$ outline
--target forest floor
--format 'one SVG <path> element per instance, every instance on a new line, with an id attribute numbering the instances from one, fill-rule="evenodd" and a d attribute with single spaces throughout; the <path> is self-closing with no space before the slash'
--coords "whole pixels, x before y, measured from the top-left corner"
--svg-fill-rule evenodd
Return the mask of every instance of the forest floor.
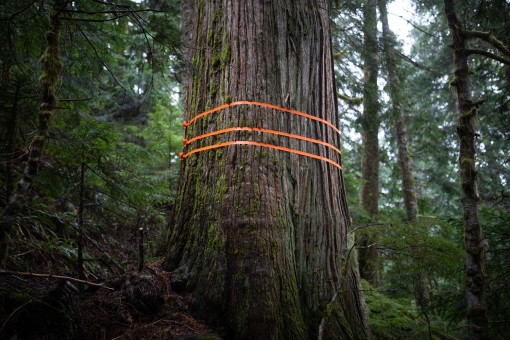
<path id="1" fill-rule="evenodd" d="M 156 241 L 162 239 L 162 230 L 167 227 L 162 223 L 146 226 L 146 262 L 151 262 L 138 271 L 138 226 L 107 223 L 88 229 L 84 244 L 85 283 L 77 282 L 76 257 L 76 229 L 69 223 L 62 223 L 62 218 L 56 218 L 64 210 L 54 205 L 51 212 L 44 212 L 45 219 L 35 215 L 36 209 L 25 212 L 11 235 L 10 255 L 6 267 L 0 269 L 0 339 L 218 339 L 222 337 L 192 315 L 189 306 L 189 297 L 174 291 L 171 286 L 171 273 L 161 269 L 161 255 L 156 254 Z M 35 273 L 47 275 L 43 278 L 31 275 Z"/>
<path id="2" fill-rule="evenodd" d="M 133 272 L 124 274 L 105 283 L 103 288 L 79 284 L 73 281 L 50 278 L 30 277 L 14 274 L 0 275 L 0 338 L 5 339 L 178 339 L 216 339 L 220 337 L 190 313 L 187 298 L 171 290 L 171 274 L 160 269 L 156 263 L 145 267 L 141 273 Z"/>

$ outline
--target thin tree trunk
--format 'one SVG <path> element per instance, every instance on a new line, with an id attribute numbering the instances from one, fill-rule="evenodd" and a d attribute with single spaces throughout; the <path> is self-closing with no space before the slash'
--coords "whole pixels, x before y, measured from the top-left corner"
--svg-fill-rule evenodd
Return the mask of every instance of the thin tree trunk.
<path id="1" fill-rule="evenodd" d="M 468 57 L 464 32 L 456 14 L 453 0 L 444 0 L 445 10 L 453 42 L 455 73 L 455 77 L 451 84 L 452 88 L 456 90 L 458 104 L 459 118 L 457 124 L 457 131 L 460 141 L 459 164 L 463 197 L 462 204 L 464 215 L 465 257 L 465 274 L 468 327 L 470 339 L 489 339 L 489 333 L 484 292 L 485 279 L 484 274 L 484 248 L 482 244 L 482 229 L 478 215 L 478 204 L 479 198 L 477 188 L 477 173 L 475 169 L 475 129 L 474 122 L 479 103 L 474 103 L 470 96 Z"/>
<path id="2" fill-rule="evenodd" d="M 366 338 L 368 331 L 362 296 L 356 281 L 342 272 L 342 256 L 345 249 L 348 216 L 341 170 L 323 161 L 250 145 L 237 145 L 193 154 L 184 161 L 168 243 L 166 267 L 173 271 L 173 286 L 192 293 L 194 310 L 210 322 L 225 326 L 230 337 L 242 339 L 304 339 L 316 337 L 322 317 L 326 316 L 326 333 L 337 325 L 342 338 Z M 247 100 L 264 102 L 299 110 L 334 123 L 338 122 L 329 27 L 328 3 L 322 1 L 210 1 L 194 3 L 190 18 L 194 19 L 191 36 L 193 71 L 190 75 L 185 105 L 186 121 L 206 110 L 232 101 Z M 339 145 L 339 135 L 330 127 L 280 111 L 254 106 L 239 105 L 205 116 L 187 128 L 186 138 L 225 128 L 250 126 L 289 132 Z M 220 135 L 195 142 L 187 146 L 188 150 L 222 142 L 239 140 L 256 141 L 278 145 L 316 154 L 341 162 L 339 155 L 320 146 L 280 136 L 242 131 Z M 349 289 L 339 292 L 340 298 L 331 304 L 339 308 L 334 315 L 325 315 L 326 307 L 343 283 L 347 281 Z"/>
<path id="3" fill-rule="evenodd" d="M 139 248 L 139 252 L 138 261 L 139 261 L 138 266 L 138 271 L 140 274 L 143 270 L 144 266 L 144 228 L 142 227 L 140 227 L 138 231 Z"/>
<path id="4" fill-rule="evenodd" d="M 38 128 L 37 133 L 30 147 L 29 157 L 21 178 L 17 184 L 16 191 L 10 198 L 5 210 L 4 210 L 0 227 L 0 261 L 4 266 L 8 255 L 8 240 L 10 232 L 14 225 L 19 208 L 23 201 L 37 174 L 39 165 L 43 154 L 45 141 L 48 133 L 49 123 L 57 102 L 56 91 L 61 68 L 59 49 L 59 31 L 60 25 L 59 14 L 66 2 L 62 0 L 56 0 L 53 5 L 49 15 L 49 28 L 46 34 L 46 38 L 47 46 L 40 60 L 42 68 L 41 84 L 42 86 L 42 100 L 38 117 Z"/>
<path id="5" fill-rule="evenodd" d="M 401 169 L 402 183 L 402 187 L 404 202 L 404 206 L 406 214 L 406 220 L 410 223 L 416 222 L 418 218 L 418 209 L 414 178 L 412 172 L 412 168 L 408 150 L 407 133 L 407 128 L 404 116 L 400 115 L 397 119 L 396 124 L 396 130 L 399 164 Z"/>
<path id="6" fill-rule="evenodd" d="M 77 270 L 79 279 L 85 279 L 84 270 L 83 247 L 84 249 L 84 224 L 85 202 L 85 177 L 86 165 L 83 161 L 80 165 L 79 205 L 78 214 L 78 226 L 77 249 Z"/>
<path id="7" fill-rule="evenodd" d="M 364 60 L 364 74 L 363 113 L 361 119 L 362 151 L 361 160 L 362 183 L 361 184 L 361 204 L 371 217 L 378 215 L 378 199 L 379 151 L 378 134 L 380 122 L 378 113 L 379 109 L 377 80 L 378 70 L 378 64 L 376 0 L 366 0 L 364 6 L 364 21 L 363 25 L 364 39 L 363 62 Z M 375 244 L 376 240 L 373 235 L 361 234 L 358 240 L 359 246 L 359 260 L 361 277 L 376 285 L 377 277 L 376 264 L 378 255 Z"/>
<path id="8" fill-rule="evenodd" d="M 37 134 L 31 145 L 28 161 L 25 167 L 22 178 L 18 183 L 16 197 L 18 199 L 26 194 L 37 174 L 39 165 L 44 151 L 44 146 L 48 132 L 50 120 L 57 103 L 57 98 L 56 93 L 61 67 L 59 47 L 59 34 L 60 22 L 59 15 L 63 1 L 55 1 L 50 13 L 49 20 L 49 28 L 46 33 L 47 47 L 40 60 L 42 67 L 42 74 L 41 78 L 42 90 L 42 100 L 38 117 L 38 127 Z"/>
<path id="9" fill-rule="evenodd" d="M 181 37 L 183 49 L 184 69 L 185 70 L 182 75 L 183 82 L 183 88 L 187 90 L 189 83 L 189 79 L 193 72 L 193 65 L 192 61 L 193 55 L 193 46 L 191 45 L 195 38 L 197 32 L 193 30 L 193 25 L 194 21 L 192 17 L 196 3 L 195 1 L 182 1 L 181 6 L 181 14 L 182 18 L 181 25 Z"/>
<path id="10" fill-rule="evenodd" d="M 397 71 L 397 62 L 395 50 L 395 43 L 392 32 L 389 27 L 387 11 L 387 0 L 378 0 L 383 37 L 383 43 L 391 102 L 391 116 L 395 123 L 397 142 L 399 164 L 401 169 L 402 183 L 402 189 L 407 222 L 411 224 L 416 222 L 418 214 L 416 194 L 408 148 L 406 121 L 402 111 L 402 104 L 403 100 L 401 91 L 399 77 Z M 421 272 L 415 276 L 415 295 L 417 304 L 423 308 L 427 306 L 429 298 L 426 282 L 425 273 Z"/>
<path id="11" fill-rule="evenodd" d="M 15 184 L 15 179 L 13 165 L 18 139 L 18 103 L 20 91 L 20 86 L 19 81 L 12 85 L 10 77 L 11 69 L 8 65 L 2 72 L 2 93 L 8 93 L 11 86 L 14 87 L 14 95 L 12 99 L 12 105 L 10 109 L 6 109 L 6 115 L 4 123 L 5 137 L 2 147 L 2 154 L 5 155 L 4 161 L 6 162 L 6 197 L 8 201 L 14 192 Z"/>
<path id="12" fill-rule="evenodd" d="M 507 1 L 502 1 L 503 14 L 504 13 L 506 13 L 505 17 L 505 29 L 506 37 L 507 38 L 502 41 L 507 45 L 505 46 L 510 46 L 510 3 Z M 510 65 L 506 65 L 504 66 L 505 72 L 506 91 L 508 96 L 510 96 Z"/>
<path id="13" fill-rule="evenodd" d="M 505 73 L 506 87 L 506 91 L 509 95 L 510 93 L 510 65 L 505 65 Z"/>

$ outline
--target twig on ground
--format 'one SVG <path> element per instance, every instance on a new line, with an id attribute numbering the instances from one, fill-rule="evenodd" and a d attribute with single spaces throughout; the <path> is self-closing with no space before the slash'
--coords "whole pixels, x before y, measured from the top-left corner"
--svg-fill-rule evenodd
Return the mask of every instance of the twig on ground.
<path id="1" fill-rule="evenodd" d="M 71 277 L 58 275 L 48 274 L 33 273 L 27 272 L 5 271 L 0 271 L 0 275 L 6 275 L 34 277 L 48 278 L 52 279 L 62 280 L 66 280 L 74 282 L 79 283 L 106 289 L 111 290 L 115 290 L 115 289 L 108 287 L 103 284 L 95 283 L 89 281 L 78 279 Z"/>

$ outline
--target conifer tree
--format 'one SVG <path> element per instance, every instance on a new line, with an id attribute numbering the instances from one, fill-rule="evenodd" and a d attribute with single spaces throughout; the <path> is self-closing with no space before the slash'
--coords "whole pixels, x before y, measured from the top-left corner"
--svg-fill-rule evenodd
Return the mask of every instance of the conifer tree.
<path id="1" fill-rule="evenodd" d="M 328 338 L 364 338 L 368 336 L 366 312 L 356 270 L 351 263 L 347 246 L 348 212 L 345 199 L 342 174 L 339 168 L 325 161 L 254 145 L 230 145 L 191 154 L 183 161 L 175 212 L 170 225 L 165 267 L 173 272 L 174 287 L 192 293 L 195 311 L 212 321 L 225 326 L 232 337 L 247 339 L 278 338 L 306 339 L 321 336 Z M 186 90 L 185 120 L 190 121 L 206 110 L 236 101 L 257 101 L 303 112 L 337 125 L 338 117 L 332 59 L 328 2 L 279 0 L 269 2 L 258 0 L 250 2 L 195 2 L 186 4 L 193 27 L 187 31 L 192 63 Z M 340 155 L 330 148 L 294 138 L 254 131 L 229 132 L 191 141 L 195 137 L 226 128 L 249 127 L 281 131 L 339 145 L 339 135 L 331 126 L 284 111 L 257 105 L 234 105 L 201 117 L 188 126 L 185 137 L 188 141 L 185 152 L 216 144 L 240 141 L 270 144 L 318 155 L 340 164 Z"/>

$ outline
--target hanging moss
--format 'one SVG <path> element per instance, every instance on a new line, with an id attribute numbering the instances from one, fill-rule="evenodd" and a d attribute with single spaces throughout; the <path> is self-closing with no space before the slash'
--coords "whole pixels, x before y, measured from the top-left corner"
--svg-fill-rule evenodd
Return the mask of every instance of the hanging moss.
<path id="1" fill-rule="evenodd" d="M 456 87 L 458 84 L 459 79 L 456 75 L 449 83 L 449 87 L 451 88 L 452 87 Z"/>
<path id="2" fill-rule="evenodd" d="M 461 157 L 460 163 L 461 165 L 471 169 L 474 169 L 474 160 L 472 158 L 464 157 L 462 159 Z"/>

